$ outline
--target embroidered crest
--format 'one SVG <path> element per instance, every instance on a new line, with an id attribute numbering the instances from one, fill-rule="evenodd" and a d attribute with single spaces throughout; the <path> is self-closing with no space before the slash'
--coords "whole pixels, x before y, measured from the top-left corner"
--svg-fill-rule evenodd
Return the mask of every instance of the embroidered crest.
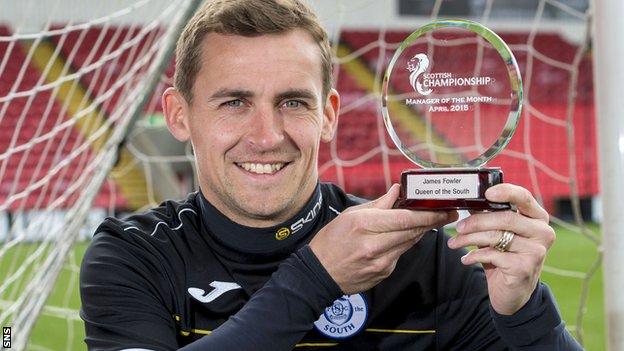
<path id="1" fill-rule="evenodd" d="M 332 305 L 326 308 L 324 312 L 314 324 L 316 329 L 322 334 L 332 338 L 341 339 L 350 337 L 358 333 L 364 327 L 368 314 L 368 307 L 363 294 L 355 294 L 353 295 L 345 295 L 335 300 Z"/>

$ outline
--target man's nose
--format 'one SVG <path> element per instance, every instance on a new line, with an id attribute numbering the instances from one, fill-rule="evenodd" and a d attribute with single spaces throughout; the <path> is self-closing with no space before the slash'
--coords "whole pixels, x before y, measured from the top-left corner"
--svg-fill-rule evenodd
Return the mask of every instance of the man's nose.
<path id="1" fill-rule="evenodd" d="M 281 143 L 284 139 L 283 121 L 281 116 L 274 109 L 267 106 L 263 106 L 256 109 L 251 117 L 247 139 L 248 143 L 260 150 L 267 150 L 275 147 Z"/>

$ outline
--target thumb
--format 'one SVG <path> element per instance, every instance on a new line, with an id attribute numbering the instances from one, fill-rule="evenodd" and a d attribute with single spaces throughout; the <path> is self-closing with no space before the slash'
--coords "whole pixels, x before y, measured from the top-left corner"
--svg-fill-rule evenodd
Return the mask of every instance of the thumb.
<path id="1" fill-rule="evenodd" d="M 385 209 L 392 209 L 393 206 L 399 195 L 400 191 L 400 184 L 393 184 L 387 192 L 387 193 L 376 199 L 364 204 L 359 205 L 355 208 L 360 209 L 372 208 Z"/>

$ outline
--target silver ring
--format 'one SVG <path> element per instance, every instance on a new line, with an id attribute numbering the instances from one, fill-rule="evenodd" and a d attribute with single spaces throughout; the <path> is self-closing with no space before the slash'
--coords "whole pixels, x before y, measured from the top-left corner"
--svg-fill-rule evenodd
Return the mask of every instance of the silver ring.
<path id="1" fill-rule="evenodd" d="M 496 249 L 501 252 L 507 252 L 511 242 L 513 239 L 515 235 L 516 234 L 510 231 L 503 231 L 501 236 L 498 242 L 494 247 Z"/>

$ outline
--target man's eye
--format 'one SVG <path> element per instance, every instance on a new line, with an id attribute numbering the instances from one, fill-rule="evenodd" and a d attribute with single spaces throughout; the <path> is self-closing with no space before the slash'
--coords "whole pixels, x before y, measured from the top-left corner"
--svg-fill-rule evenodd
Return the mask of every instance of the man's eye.
<path id="1" fill-rule="evenodd" d="M 304 105 L 301 101 L 295 100 L 287 100 L 283 105 L 284 107 L 289 108 L 299 108 L 304 106 Z"/>
<path id="2" fill-rule="evenodd" d="M 235 99 L 237 100 L 231 100 L 224 103 L 223 105 L 229 107 L 241 107 L 245 104 L 239 99 Z"/>

